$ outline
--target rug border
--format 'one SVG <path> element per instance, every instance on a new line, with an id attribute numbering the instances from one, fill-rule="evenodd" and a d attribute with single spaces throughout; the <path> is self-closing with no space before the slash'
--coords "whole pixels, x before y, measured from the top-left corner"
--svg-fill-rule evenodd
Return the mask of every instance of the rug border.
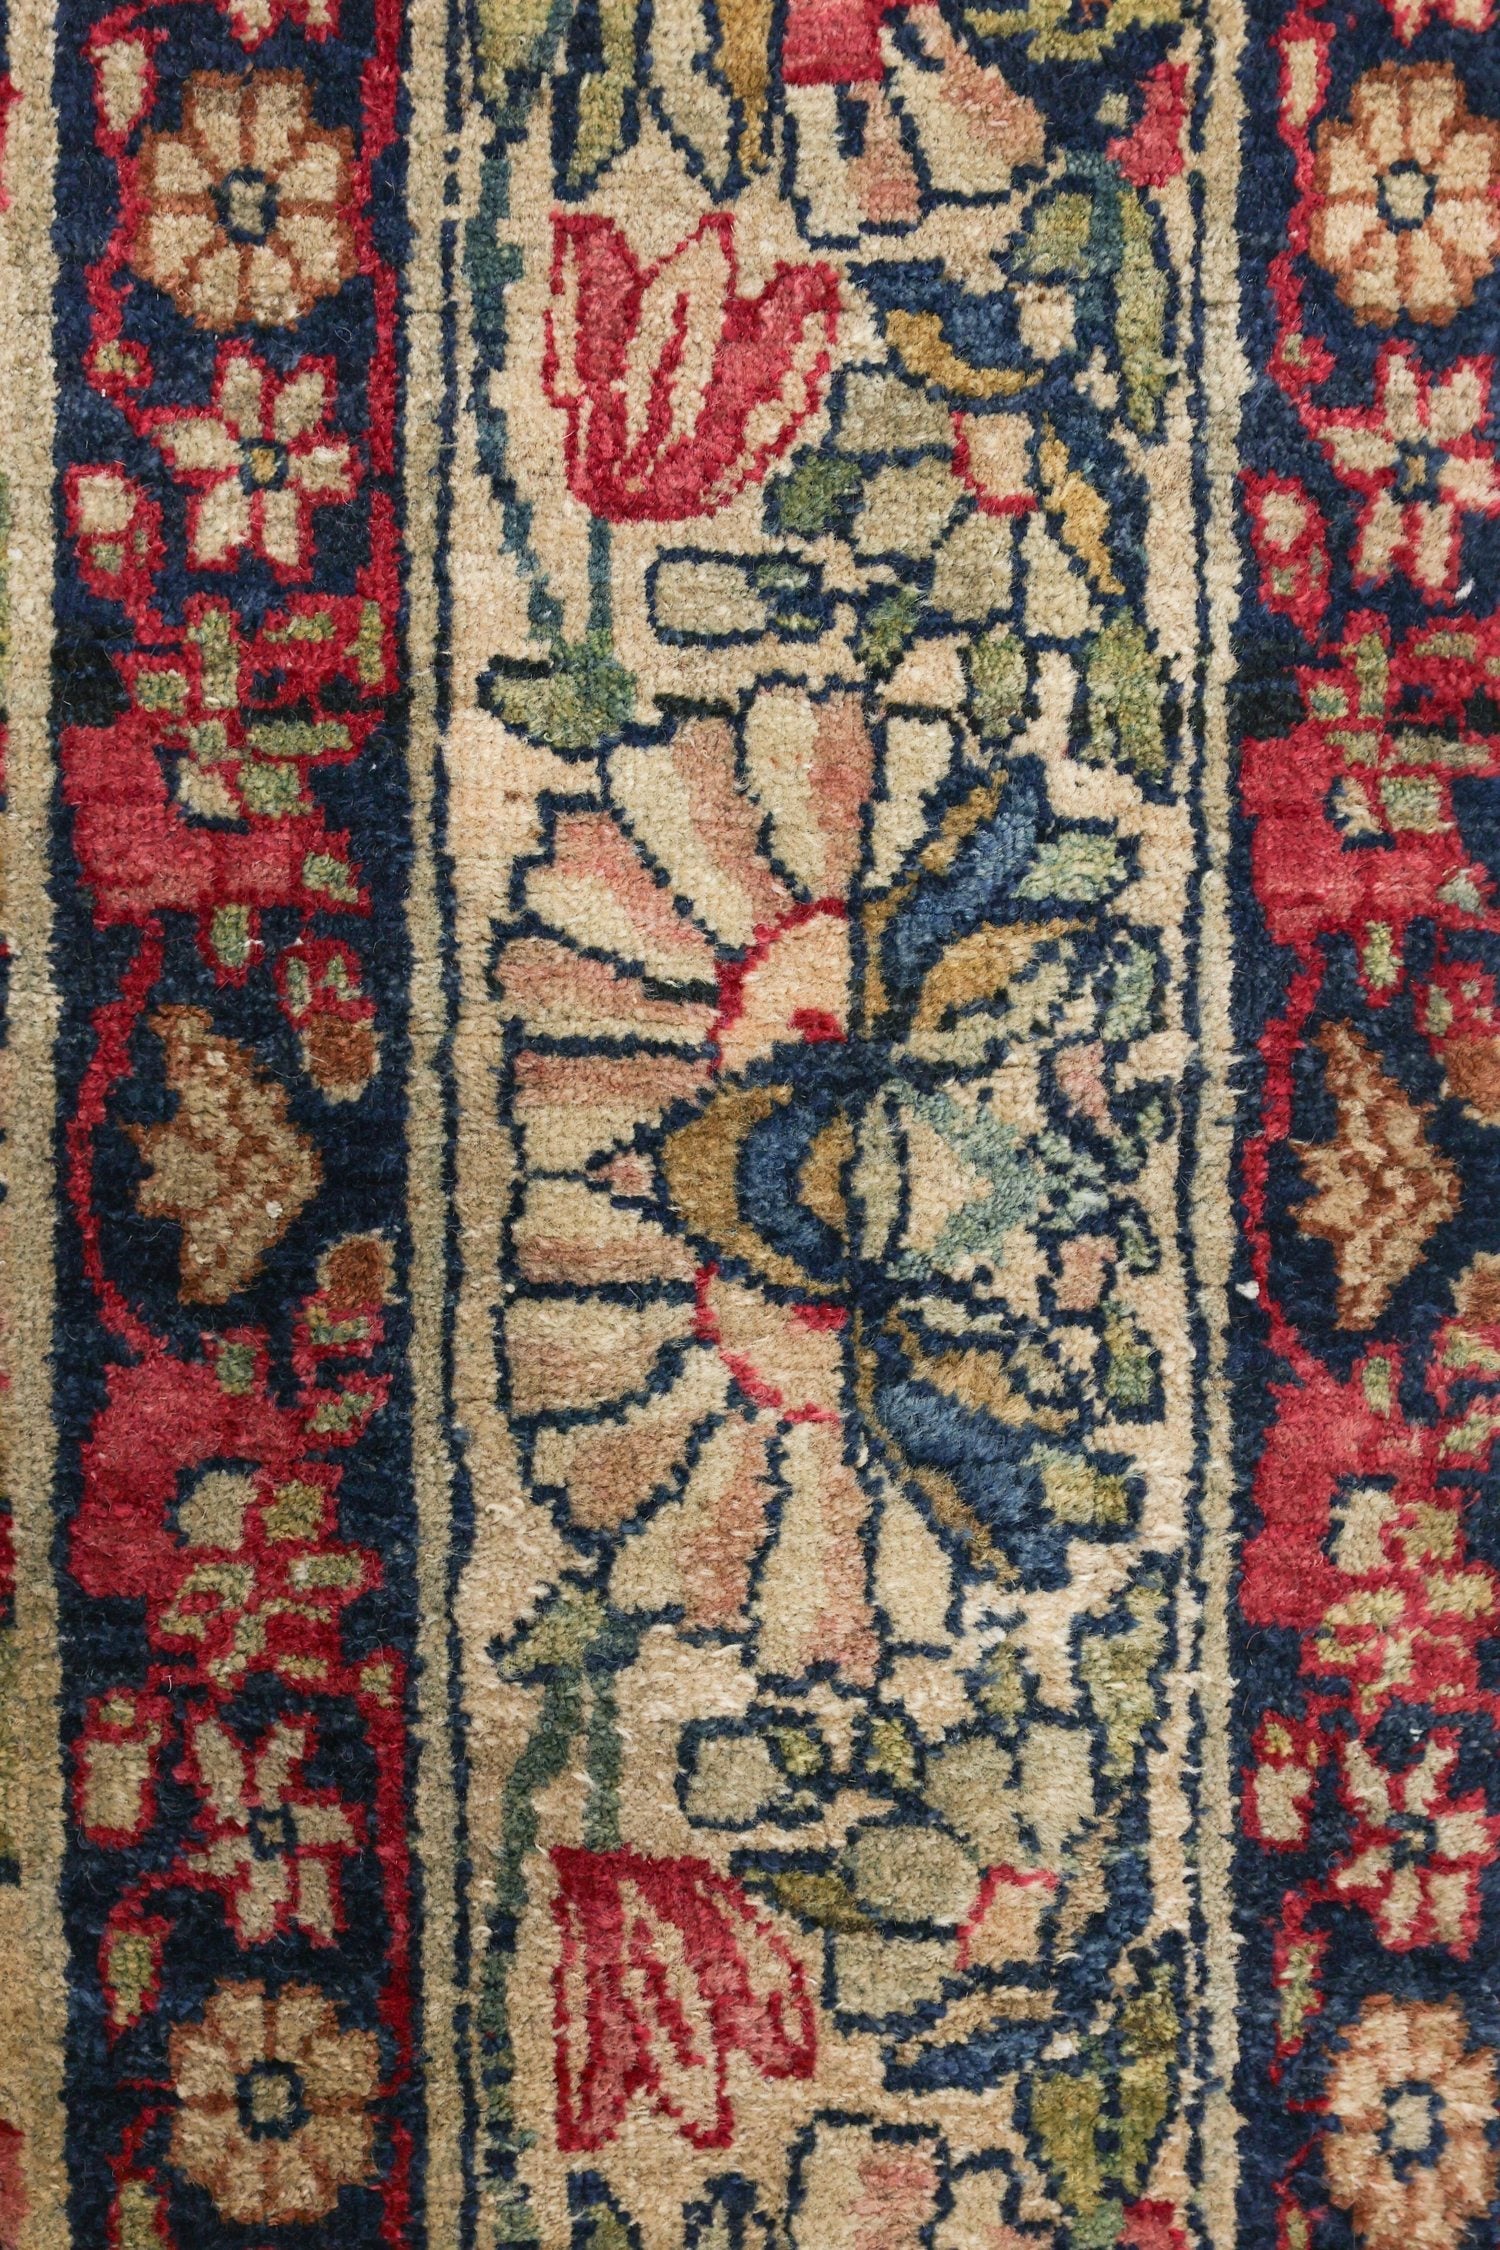
<path id="1" fill-rule="evenodd" d="M 56 788 L 51 702 L 55 572 L 53 323 L 57 268 L 52 239 L 58 137 L 53 95 L 54 18 L 50 0 L 20 0 L 11 21 L 10 73 L 20 95 L 11 117 L 6 169 L 11 201 L 0 273 L 0 369 L 6 381 L 5 471 L 10 485 L 6 935 L 10 952 L 9 1042 L 3 1061 L 7 1149 L 2 1261 L 8 1278 L 5 1336 L 16 1580 L 16 1683 L 12 1718 L 18 1787 L 15 1814 L 20 1887 L 6 1898 L 4 1952 L 26 1971 L 4 1983 L 6 2051 L 25 2056 L 26 2067 L 7 2088 L 22 2133 L 26 2201 L 18 2250 L 62 2250 L 70 2242 L 63 2106 L 68 1979 L 59 1892 L 64 1850 L 64 1796 L 60 1741 L 61 1671 L 55 1567 L 54 1268 L 57 1169 L 55 1048 L 60 1002 L 52 964 L 51 827 Z"/>
<path id="2" fill-rule="evenodd" d="M 1234 674 L 1233 633 L 1240 609 L 1242 561 L 1237 520 L 1238 439 L 1250 370 L 1239 337 L 1240 285 L 1237 225 L 1242 172 L 1244 108 L 1240 77 L 1249 46 L 1244 0 L 1213 0 L 1204 17 L 1212 91 L 1201 147 L 1204 195 L 1198 280 L 1202 323 L 1200 472 L 1207 484 L 1204 593 L 1208 608 L 1198 808 L 1203 871 L 1197 980 L 1198 1042 L 1204 1069 L 1192 1190 L 1193 1262 L 1208 1357 L 1201 1384 L 1207 1433 L 1200 1506 L 1202 1603 L 1197 1667 L 1204 1727 L 1198 1858 L 1211 2073 L 1206 2073 L 1201 2135 L 1216 2161 L 1204 2169 L 1198 2196 L 1207 2240 L 1218 2250 L 1235 2250 L 1243 2117 L 1233 2097 L 1238 2067 L 1239 1947 L 1234 1918 L 1234 1871 L 1238 1832 L 1238 1794 L 1233 1759 L 1232 1617 L 1237 1551 L 1232 1389 L 1229 1380 L 1230 1289 L 1239 1238 L 1232 1186 L 1237 1121 L 1231 1010 L 1235 959 L 1232 918 L 1233 747 L 1229 703 Z"/>
<path id="3" fill-rule="evenodd" d="M 445 715 L 440 683 L 445 657 L 439 584 L 444 568 L 442 426 L 432 407 L 448 386 L 444 336 L 452 262 L 452 220 L 443 218 L 449 176 L 447 90 L 450 0 L 411 0 L 407 13 L 407 155 L 405 215 L 410 247 L 401 308 L 405 393 L 402 432 L 407 563 L 406 670 L 410 694 L 405 744 L 412 850 L 406 905 L 408 957 L 407 1214 L 410 1250 L 412 1469 L 418 1528 L 417 1593 L 418 1753 L 412 1838 L 423 1880 L 420 1934 L 426 2136 L 424 2236 L 439 2250 L 467 2250 L 476 2238 L 474 2190 L 468 2153 L 474 2104 L 465 2050 L 459 1887 L 462 1810 L 455 1735 L 452 1588 L 454 1466 L 446 1422 L 451 1120 L 446 1074 L 452 1012 L 446 982 L 438 865 Z"/>

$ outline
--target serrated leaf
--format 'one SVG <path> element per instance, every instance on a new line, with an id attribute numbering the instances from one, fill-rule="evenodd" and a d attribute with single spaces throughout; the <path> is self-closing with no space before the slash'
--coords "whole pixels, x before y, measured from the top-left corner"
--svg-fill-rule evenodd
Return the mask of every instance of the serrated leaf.
<path id="1" fill-rule="evenodd" d="M 1127 192 L 1120 197 L 1121 261 L 1116 283 L 1116 335 L 1126 387 L 1126 408 L 1131 422 L 1145 435 L 1156 429 L 1166 385 L 1167 370 L 1164 352 L 1168 284 L 1154 256 L 1154 231 L 1150 215 L 1138 195 Z"/>
<path id="2" fill-rule="evenodd" d="M 1151 781 L 1163 778 L 1167 764 L 1161 670 L 1143 626 L 1133 617 L 1123 613 L 1107 622 L 1096 638 L 1088 658 L 1089 756 L 1098 762 L 1112 761 Z"/>
<path id="3" fill-rule="evenodd" d="M 125 2028 L 136 2021 L 143 2011 L 155 1981 L 157 1970 L 156 1950 L 149 1936 L 137 1931 L 112 1932 L 105 1943 L 105 1981 L 110 2001 L 110 2018 L 116 2030 Z"/>
<path id="4" fill-rule="evenodd" d="M 121 2185 L 114 2206 L 114 2238 L 120 2250 L 165 2250 L 168 2242 L 162 2203 L 143 2180 L 128 2177 Z"/>

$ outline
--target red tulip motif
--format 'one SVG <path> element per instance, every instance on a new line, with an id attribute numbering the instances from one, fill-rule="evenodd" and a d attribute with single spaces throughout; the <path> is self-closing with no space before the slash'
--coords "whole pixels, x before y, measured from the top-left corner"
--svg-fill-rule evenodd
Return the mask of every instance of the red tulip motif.
<path id="1" fill-rule="evenodd" d="M 558 1885 L 552 1906 L 562 1945 L 553 1979 L 558 2142 L 563 2151 L 595 2150 L 614 2137 L 634 2096 L 644 2095 L 695 2148 L 724 2148 L 732 2142 L 736 2122 L 728 2089 L 728 2059 L 738 2052 L 767 2080 L 810 2077 L 816 2054 L 815 2018 L 802 1967 L 785 1941 L 735 1882 L 698 1858 L 650 1858 L 627 1849 L 599 1852 L 559 1846 L 550 1853 Z"/>
<path id="2" fill-rule="evenodd" d="M 740 296 L 732 215 L 714 211 L 664 260 L 643 269 L 619 225 L 598 214 L 555 215 L 552 289 L 542 374 L 547 396 L 567 417 L 566 454 L 569 489 L 594 515 L 613 521 L 676 521 L 712 513 L 765 472 L 817 407 L 829 371 L 839 303 L 839 277 L 825 264 L 779 265 L 758 295 Z"/>

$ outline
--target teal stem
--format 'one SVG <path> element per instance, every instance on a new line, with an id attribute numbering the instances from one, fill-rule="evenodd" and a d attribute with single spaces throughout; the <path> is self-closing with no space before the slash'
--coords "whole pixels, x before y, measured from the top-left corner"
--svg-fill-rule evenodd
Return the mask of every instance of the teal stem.
<path id="1" fill-rule="evenodd" d="M 608 519 L 596 515 L 590 517 L 588 567 L 589 589 L 589 632 L 608 640 L 612 639 L 611 528 Z"/>
<path id="2" fill-rule="evenodd" d="M 587 1769 L 590 1786 L 583 1824 L 585 1848 L 600 1852 L 617 1850 L 620 1844 L 619 1787 L 623 1753 L 618 1726 L 618 1708 L 613 1674 L 601 1672 L 590 1675 L 591 1690 L 587 1740 Z"/>

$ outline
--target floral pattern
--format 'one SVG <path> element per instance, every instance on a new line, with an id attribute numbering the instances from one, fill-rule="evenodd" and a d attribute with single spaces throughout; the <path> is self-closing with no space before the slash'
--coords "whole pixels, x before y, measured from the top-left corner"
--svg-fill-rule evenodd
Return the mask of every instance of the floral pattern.
<path id="1" fill-rule="evenodd" d="M 1170 1339 L 1181 1316 L 1173 1198 L 1186 1044 L 1180 956 L 1158 870 L 1187 805 L 1186 675 L 1152 621 L 1148 543 L 1188 346 L 1165 212 L 1190 231 L 1190 65 L 1169 22 L 1153 23 L 1087 135 L 1002 34 L 953 6 L 692 10 L 692 45 L 630 8 L 563 41 L 492 26 L 484 51 L 496 138 L 470 240 L 476 447 L 532 605 L 469 691 L 472 738 L 533 774 L 534 807 L 461 1003 L 495 1055 L 505 1203 L 459 1319 L 481 1322 L 522 1507 L 503 1552 L 478 1536 L 469 1594 L 511 1586 L 514 1623 L 493 1644 L 493 1693 L 523 1749 L 497 1774 L 496 1885 L 486 1900 L 487 2145 L 497 2235 L 546 2239 L 548 2227 L 806 2243 L 1118 2242 L 1175 2250 L 1186 2237 L 1168 2160 L 1190 2063 L 1185 1953 L 1153 1871 L 1116 1846 L 1182 1778 L 1169 1745 L 1187 1533 Z M 946 2095 L 994 2103 L 981 2149 L 950 2155 L 938 2125 Z M 646 2134 L 676 2182 L 645 2211 L 631 2153 Z M 857 2073 L 898 2127 L 823 2099 Z M 470 644 L 507 627 L 460 591 Z M 551 2051 L 535 2035 L 539 1981 L 552 1993 Z"/>
<path id="2" fill-rule="evenodd" d="M 1318 135 L 1310 245 L 1313 255 L 1335 278 L 1339 296 L 1361 320 L 1388 326 L 1404 313 L 1415 321 L 1443 326 L 1472 301 L 1476 287 L 1500 256 L 1500 214 L 1494 191 L 1500 176 L 1500 123 L 1470 113 L 1461 80 L 1448 65 L 1387 65 L 1362 77 L 1351 94 L 1349 120 L 1324 124 Z"/>
<path id="3" fill-rule="evenodd" d="M 217 1721 L 205 1718 L 192 1733 L 191 1766 L 204 1791 L 206 1841 L 188 1863 L 194 1871 L 224 1885 L 241 1943 L 262 1943 L 282 1924 L 297 1925 L 320 1944 L 332 1945 L 342 1921 L 338 1883 L 340 1863 L 358 1841 L 357 1821 L 332 1791 L 310 1788 L 300 1772 L 312 1746 L 310 1727 L 277 1723 L 251 1753 Z"/>
<path id="4" fill-rule="evenodd" d="M 211 412 L 163 413 L 148 423 L 175 477 L 191 488 L 187 541 L 189 561 L 198 568 L 230 568 L 243 552 L 264 557 L 285 578 L 306 578 L 312 562 L 314 510 L 351 500 L 360 470 L 354 448 L 327 425 L 333 390 L 333 370 L 327 362 L 303 361 L 286 379 L 279 379 L 252 352 L 229 346 L 219 354 Z"/>
<path id="5" fill-rule="evenodd" d="M 1087 1391 L 1046 1344 L 1033 1316 L 1037 1258 L 1050 1262 L 1063 1316 L 1102 1331 L 1130 1329 L 1129 1268 L 1151 1262 L 1108 1178 L 1133 1175 L 1165 1120 L 1162 1092 L 1119 1084 L 1110 983 L 1093 981 L 1094 951 L 1058 931 L 1046 904 L 1119 883 L 1115 852 L 1066 831 L 1034 860 L 1036 811 L 1019 784 L 1009 789 L 1007 840 L 1023 915 L 1004 957 L 959 918 L 947 949 L 931 952 L 922 934 L 930 906 L 902 837 L 927 825 L 889 766 L 903 737 L 877 747 L 858 697 L 769 690 L 734 728 L 715 716 L 683 722 L 660 747 L 625 747 L 609 761 L 611 814 L 559 806 L 550 851 L 525 884 L 526 924 L 497 953 L 496 988 L 528 1040 L 516 1055 L 513 1106 L 536 1176 L 519 1204 L 512 1240 L 518 1291 L 505 1316 L 505 1357 L 512 1412 L 532 1437 L 538 1480 L 560 1492 L 582 1530 L 612 1529 L 636 1516 L 711 1414 L 743 1424 L 739 1476 L 766 1495 L 767 1447 L 782 1428 L 793 1487 L 821 1493 L 824 1598 L 774 1666 L 794 1670 L 833 1650 L 864 1679 L 874 1658 L 857 1540 L 868 1503 L 828 1440 L 858 1397 L 858 1431 L 880 1467 L 936 1508 L 945 1529 L 1027 1578 L 1055 1581 L 1069 1508 L 1057 1495 L 1053 1438 L 1086 1427 Z M 566 1181 L 543 1155 L 553 1118 L 593 1084 L 602 1058 L 630 1033 L 652 1042 L 628 1073 L 633 1146 L 601 1148 Z M 957 1348 L 925 1310 L 936 1280 L 984 1326 Z M 1145 1339 L 1131 1375 L 1106 1352 L 1102 1384 L 1151 1396 Z M 969 1014 L 995 975 L 1018 984 L 1014 1018 Z M 649 780 L 665 754 L 682 793 L 669 818 L 654 807 Z M 707 910 L 682 918 L 663 908 L 656 870 Z M 587 1259 L 587 1284 L 559 1322 L 555 1285 Z M 737 1502 L 741 1571 L 760 1545 L 754 1514 Z M 983 1471 L 956 1457 L 959 1430 L 983 1427 Z M 564 1060 L 530 1043 L 572 1023 L 575 1051 Z M 864 807 L 871 807 L 873 867 L 855 859 Z M 719 1623 L 738 1610 L 726 1577 L 709 1602 Z M 969 817 L 1000 797 L 1002 784 L 976 783 Z M 806 771 L 785 766 L 776 745 L 804 741 Z M 1037 1040 L 1054 1010 L 1066 1029 L 1051 1054 Z M 1121 931 L 1115 964 L 1149 972 Z M 634 1309 L 623 1324 L 611 1291 L 629 1279 Z M 1003 1511 L 993 1491 L 993 1463 L 1011 1464 Z M 624 1449 L 614 1418 L 642 1392 Z M 1045 1014 L 1025 1000 L 1032 979 L 1047 986 Z M 704 1531 L 730 1561 L 718 1516 Z M 742 763 L 761 787 L 736 792 Z M 595 1212 L 619 1213 L 601 1241 Z"/>
<path id="6" fill-rule="evenodd" d="M 236 2225 L 271 2226 L 320 2220 L 334 2211 L 341 2189 L 367 2179 L 374 2151 L 369 2105 L 379 2085 L 377 2042 L 368 2032 L 342 2028 L 332 2003 L 311 1988 L 292 1984 L 273 1994 L 258 1982 L 221 1984 L 207 2002 L 201 2022 L 177 2026 L 171 2038 L 171 2066 L 178 2105 L 172 2128 L 171 2161 L 189 2179 L 208 2190 L 219 2213 Z"/>
<path id="7" fill-rule="evenodd" d="M 548 397 L 567 417 L 569 482 L 576 497 L 603 519 L 671 521 L 715 511 L 780 455 L 816 405 L 827 372 L 839 301 L 837 277 L 826 266 L 804 265 L 780 269 L 754 299 L 738 294 L 733 218 L 724 212 L 707 216 L 694 235 L 657 265 L 643 271 L 620 227 L 599 216 L 557 218 L 544 380 Z"/>
<path id="8" fill-rule="evenodd" d="M 409 1552 L 404 1419 L 390 1411 L 400 1332 L 397 1173 L 353 1152 L 400 1145 L 403 1109 L 383 1058 L 401 1015 L 389 952 L 402 884 L 387 849 L 402 600 L 394 268 L 385 256 L 401 190 L 393 146 L 402 22 L 387 0 L 350 21 L 319 0 L 67 13 L 58 37 L 61 112 L 81 123 L 59 222 L 59 562 L 97 691 L 60 707 L 56 902 L 76 1027 L 60 1077 L 70 1336 L 57 1381 L 75 1387 L 58 1574 L 65 1664 L 83 1647 L 94 1676 L 68 1727 L 69 1849 L 90 1871 L 63 1884 L 81 2038 L 68 2081 L 100 2131 L 71 2152 L 81 2238 L 210 2249 L 286 2227 L 311 2236 L 404 2237 L 416 2154 L 406 1711 L 407 1613 L 393 1557 Z"/>
<path id="9" fill-rule="evenodd" d="M 1483 2049 L 1471 2050 L 1465 2018 L 1453 2004 L 1402 2003 L 1380 1994 L 1367 2003 L 1358 2022 L 1346 2032 L 1330 2075 L 1328 2103 L 1339 2129 L 1323 2145 L 1330 2194 L 1337 2206 L 1351 2214 L 1359 2241 L 1374 2250 L 1399 2250 L 1400 2244 L 1447 2250 L 1460 2243 L 1469 2220 L 1488 2211 L 1497 2180 L 1497 2159 L 1485 2129 L 1497 2095 L 1495 2055 Z"/>
<path id="10" fill-rule="evenodd" d="M 1288 950 L 1271 990 L 1244 994 L 1237 1033 L 1264 1073 L 1241 1141 L 1240 1178 L 1247 1267 L 1238 1399 L 1252 1438 L 1235 1664 L 1248 1687 L 1240 1918 L 1246 1949 L 1243 2224 L 1273 2210 L 1284 2242 L 1458 2247 L 1494 2231 L 1496 2079 L 1482 1975 L 1497 1849 L 1494 1690 L 1485 1655 L 1500 1592 L 1480 1514 L 1496 1431 L 1485 1137 L 1492 1129 L 1494 852 L 1472 809 L 1500 762 L 1494 703 L 1480 685 L 1495 633 L 1493 348 L 1500 139 L 1480 44 L 1491 10 L 1425 4 L 1338 16 L 1318 6 L 1288 8 L 1274 29 L 1281 76 L 1256 107 L 1255 131 L 1277 132 L 1294 180 L 1284 247 L 1244 250 L 1250 303 L 1267 310 L 1270 425 L 1246 416 L 1244 486 L 1260 583 L 1236 636 L 1248 688 L 1239 792 L 1251 826 L 1249 882 L 1268 942 Z"/>
<path id="11" fill-rule="evenodd" d="M 130 251 L 137 272 L 168 294 L 182 315 L 198 328 L 216 333 L 247 322 L 266 329 L 286 326 L 341 286 L 355 268 L 355 251 L 349 222 L 351 143 L 346 129 L 324 130 L 314 118 L 310 86 L 298 73 L 253 71 L 239 76 L 196 73 L 183 89 L 181 129 L 146 133 L 136 162 L 135 181 L 141 204 Z"/>
<path id="12" fill-rule="evenodd" d="M 1200 1125 L 1205 697 L 1180 581 L 1206 536 L 1204 200 L 1218 25 L 1194 0 L 615 0 L 481 9 L 465 20 L 482 122 L 451 160 L 459 346 L 443 470 L 472 456 L 506 598 L 443 578 L 459 815 L 490 814 L 480 1017 L 505 1192 L 466 1204 L 504 1479 L 486 1481 L 453 1560 L 467 1634 L 496 1518 L 511 1543 L 460 1693 L 480 1693 L 464 2159 L 494 2239 L 640 2236 L 642 2148 L 671 2185 L 656 2234 L 726 2248 L 1184 2250 L 1206 2129 L 1199 1872 L 1201 1428 L 1190 1154 Z M 90 2240 L 163 2246 L 299 2227 L 400 2243 L 423 2175 L 413 1992 L 398 9 L 280 0 L 59 15 L 59 104 L 84 161 L 59 181 L 59 1556 L 68 1675 L 71 2191 Z M 1244 77 L 1247 550 L 1235 654 L 1243 2218 L 1290 2250 L 1467 2250 L 1496 2211 L 1499 2093 L 1483 1966 L 1500 1816 L 1490 1646 L 1500 1608 L 1477 1503 L 1494 1468 L 1500 1292 L 1486 1140 L 1500 1117 L 1493 854 L 1480 808 L 1498 775 L 1493 318 L 1500 260 L 1500 122 L 1478 40 L 1493 0 L 1263 0 Z"/>
<path id="13" fill-rule="evenodd" d="M 1459 581 L 1463 517 L 1500 515 L 1500 484 L 1493 447 L 1483 437 L 1489 421 L 1490 370 L 1487 362 L 1461 359 L 1440 378 L 1429 378 L 1406 352 L 1395 346 L 1383 355 L 1378 365 L 1376 406 L 1369 414 L 1332 412 L 1320 421 L 1322 442 L 1338 477 L 1365 495 L 1352 557 L 1357 580 L 1384 584 L 1398 568 L 1416 583 L 1429 602 L 1452 596 Z"/>
<path id="14" fill-rule="evenodd" d="M 658 1860 L 624 1852 L 590 1854 L 557 1847 L 552 1856 L 559 1883 L 553 1907 L 563 1942 L 555 1978 L 559 2135 L 569 2149 L 595 2149 L 614 2136 L 631 2098 L 643 2092 L 695 2148 L 727 2147 L 733 2139 L 734 2117 L 727 2090 L 729 2056 L 739 2053 L 766 2078 L 809 2076 L 815 2059 L 815 2021 L 800 1964 L 743 1893 L 703 1862 Z"/>

